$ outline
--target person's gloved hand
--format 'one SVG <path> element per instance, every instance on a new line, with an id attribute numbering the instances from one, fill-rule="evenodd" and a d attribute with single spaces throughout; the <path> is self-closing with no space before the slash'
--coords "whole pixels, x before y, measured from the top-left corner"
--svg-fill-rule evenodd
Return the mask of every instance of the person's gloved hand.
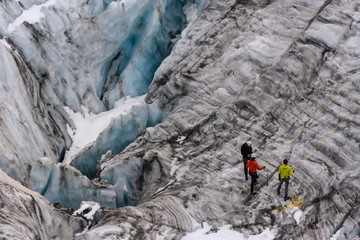
<path id="1" fill-rule="evenodd" d="M 278 177 L 279 175 L 279 180 L 281 180 L 281 175 L 279 173 Z"/>

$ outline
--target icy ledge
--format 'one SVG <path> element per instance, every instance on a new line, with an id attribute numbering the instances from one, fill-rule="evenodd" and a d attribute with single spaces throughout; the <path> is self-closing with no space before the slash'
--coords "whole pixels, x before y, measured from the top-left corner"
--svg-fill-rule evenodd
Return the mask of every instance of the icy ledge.
<path id="1" fill-rule="evenodd" d="M 63 163 L 58 163 L 46 158 L 42 158 L 33 165 L 30 175 L 25 184 L 29 188 L 42 194 L 53 203 L 59 202 L 75 209 L 79 207 L 81 201 L 96 201 L 109 208 L 114 208 L 129 205 L 135 205 L 138 201 L 141 190 L 139 183 L 142 174 L 143 160 L 135 157 L 120 159 L 115 156 L 131 143 L 150 126 L 154 125 L 162 120 L 162 112 L 158 109 L 157 104 L 147 105 L 144 101 L 144 96 L 134 98 L 129 98 L 117 103 L 113 110 L 97 114 L 80 114 L 67 110 L 72 120 L 72 127 L 68 126 L 68 130 L 73 142 L 72 146 L 66 154 Z M 118 161 L 105 171 L 97 168 L 99 162 L 107 161 L 115 157 Z"/>
<path id="2" fill-rule="evenodd" d="M 109 112 L 104 112 L 98 115 L 90 115 L 86 118 L 77 118 L 75 125 L 79 128 L 73 136 L 74 141 L 73 146 L 70 150 L 65 162 L 73 166 L 90 179 L 95 178 L 98 174 L 97 163 L 106 152 L 110 151 L 114 154 L 118 154 L 144 132 L 147 127 L 153 126 L 162 121 L 163 117 L 163 113 L 159 108 L 157 102 L 149 105 L 144 102 L 144 96 L 133 99 L 126 100 Z M 95 139 L 91 142 L 94 137 Z M 91 141 L 87 144 L 85 143 Z"/>
<path id="3" fill-rule="evenodd" d="M 53 203 L 59 203 L 66 204 L 76 210 L 80 205 L 81 201 L 86 200 L 100 202 L 105 206 L 111 208 L 116 207 L 115 201 L 116 195 L 113 186 L 108 185 L 105 181 L 91 181 L 86 177 L 82 175 L 79 171 L 68 165 L 60 164 L 55 164 L 49 159 L 43 158 L 36 162 L 32 168 L 29 179 L 26 183 L 27 187 L 41 194 Z"/>
<path id="4" fill-rule="evenodd" d="M 75 233 L 80 232 L 86 224 L 86 221 L 81 218 L 62 213 L 51 206 L 47 200 L 39 194 L 28 189 L 9 177 L 4 172 L 0 170 L 0 239 L 72 239 Z"/>
<path id="5" fill-rule="evenodd" d="M 95 113 L 111 109 L 118 100 L 127 96 L 133 97 L 146 94 L 155 72 L 161 63 L 171 52 L 186 25 L 202 12 L 207 0 L 194 0 L 178 1 L 174 0 L 114 1 L 89 1 L 85 0 L 73 1 L 68 0 L 60 1 L 53 0 L 47 1 L 38 1 L 24 0 L 3 4 L 0 8 L 0 35 L 8 37 L 27 59 L 36 76 L 43 81 L 42 90 L 43 100 L 49 104 L 67 106 L 76 111 L 81 111 L 83 106 Z"/>

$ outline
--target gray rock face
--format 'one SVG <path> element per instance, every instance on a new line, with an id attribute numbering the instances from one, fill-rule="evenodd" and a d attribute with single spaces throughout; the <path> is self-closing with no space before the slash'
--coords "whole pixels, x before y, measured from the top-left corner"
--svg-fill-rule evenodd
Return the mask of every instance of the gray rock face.
<path id="1" fill-rule="evenodd" d="M 97 177 L 114 185 L 117 209 L 105 209 L 97 221 L 79 231 L 76 227 L 64 227 L 68 235 L 60 231 L 59 237 L 81 239 L 180 239 L 187 233 L 200 228 L 204 222 L 212 226 L 212 232 L 224 225 L 231 225 L 232 230 L 253 236 L 269 229 L 277 239 L 328 239 L 333 235 L 340 239 L 355 239 L 360 236 L 359 216 L 360 170 L 358 166 L 360 146 L 360 90 L 359 56 L 360 24 L 359 4 L 351 1 L 238 1 L 234 0 L 220 1 L 210 0 L 203 12 L 184 32 L 173 50 L 156 71 L 146 99 L 147 104 L 158 104 L 166 117 L 161 124 L 147 128 L 143 134 L 119 153 L 103 155 L 97 163 Z M 61 92 L 54 101 L 58 104 L 67 103 L 74 109 L 80 111 L 82 103 L 97 113 L 113 105 L 102 104 L 100 86 L 113 88 L 102 99 L 117 99 L 121 81 L 112 86 L 112 76 L 106 76 L 106 84 L 97 78 L 86 95 L 87 81 L 73 82 L 68 79 L 87 79 L 79 69 L 67 72 L 72 74 L 65 82 L 81 90 L 75 101 L 71 96 Z M 252 140 L 259 165 L 267 167 L 260 173 L 258 195 L 249 198 L 250 181 L 245 180 L 240 147 L 247 140 Z M 283 189 L 279 197 L 276 193 L 278 168 L 284 158 L 289 159 L 289 164 L 296 171 L 290 180 L 290 190 L 295 204 L 283 201 Z M 118 46 L 114 43 L 93 62 L 91 53 L 83 55 L 91 64 L 86 67 L 89 76 L 99 76 L 99 72 L 110 52 L 111 63 L 106 69 L 110 72 L 122 66 L 115 53 Z M 22 223 L 17 220 L 21 210 L 9 218 L 25 230 L 18 234 L 23 237 L 30 230 L 28 221 L 44 231 L 31 235 L 30 239 L 51 237 L 56 223 L 45 223 L 31 217 L 34 211 L 29 210 L 30 219 Z M 116 13 L 114 6 L 120 5 L 105 3 L 75 10 L 99 23 L 109 20 L 102 12 Z M 4 187 L 0 189 L 8 193 L 4 195 L 4 216 L 9 215 L 12 205 L 5 200 L 18 195 L 15 188 Z M 74 63 L 82 58 L 75 52 L 84 47 L 78 41 L 65 51 L 74 51 Z M 56 210 L 47 205 L 35 213 L 52 215 Z M 50 136 L 56 146 L 68 141 L 65 134 L 61 137 Z M 101 145 L 99 140 L 87 148 L 91 154 Z M 64 222 L 71 226 L 68 214 L 60 213 Z M 31 62 L 42 70 L 41 57 Z M 27 194 L 17 204 L 32 202 Z M 17 228 L 9 228 L 5 234 L 17 234 Z M 60 83 L 55 73 L 49 80 Z M 8 54 L 0 44 L 1 57 Z M 77 20 L 70 14 L 65 22 Z M 71 36 L 78 40 L 75 29 Z M 105 135 L 111 135 L 112 131 L 104 131 Z M 53 96 L 47 88 L 46 95 Z M 59 88 L 66 91 L 66 84 Z M 57 98 L 66 95 L 67 99 Z M 83 45 L 92 45 L 91 41 Z"/>

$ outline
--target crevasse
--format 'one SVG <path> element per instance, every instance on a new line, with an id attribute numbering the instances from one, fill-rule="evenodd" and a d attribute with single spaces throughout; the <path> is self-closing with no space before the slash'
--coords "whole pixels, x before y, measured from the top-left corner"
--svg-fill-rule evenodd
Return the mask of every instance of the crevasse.
<path id="1" fill-rule="evenodd" d="M 188 9 L 197 9 L 196 15 L 200 14 L 207 1 L 187 0 L 178 1 L 174 0 L 145 1 L 137 2 L 123 1 L 82 1 L 70 4 L 66 1 L 48 6 L 39 7 L 43 15 L 35 22 L 29 24 L 26 19 L 8 32 L 4 24 L 4 33 L 19 49 L 29 61 L 36 76 L 43 80 L 41 87 L 43 101 L 50 106 L 67 106 L 70 111 L 78 112 L 85 116 L 85 112 L 96 114 L 117 109 L 124 99 L 136 97 L 146 94 L 156 71 L 162 62 L 171 52 L 182 32 L 194 16 L 187 16 Z M 95 140 L 88 140 L 88 144 L 75 149 L 76 142 L 74 137 L 81 130 L 65 112 L 53 114 L 54 120 L 61 125 L 66 123 L 68 127 L 60 126 L 62 133 L 72 139 L 72 145 L 66 140 L 66 146 L 59 146 L 59 159 L 54 160 L 39 161 L 32 166 L 30 177 L 27 181 L 27 187 L 40 192 L 53 202 L 60 202 L 76 208 L 82 200 L 92 200 L 102 202 L 105 206 L 114 207 L 136 204 L 139 196 L 139 180 L 142 174 L 142 162 L 136 159 L 124 163 L 101 174 L 101 178 L 106 180 L 110 185 L 100 187 L 92 181 L 84 180 L 71 165 L 90 179 L 100 178 L 97 163 L 109 151 L 114 157 L 130 144 L 148 128 L 162 121 L 165 116 L 156 102 L 149 105 L 143 100 L 138 102 L 128 110 L 114 115 L 109 124 L 103 128 Z M 77 181 L 74 188 L 69 188 L 70 181 Z M 115 205 L 111 202 L 116 192 Z M 11 26 L 12 22 L 10 18 L 6 22 Z M 29 2 L 27 8 L 32 9 Z M 68 149 L 64 155 L 64 148 Z M 22 16 L 20 11 L 17 17 Z M 44 175 L 43 171 L 50 172 Z M 67 162 L 61 163 L 65 158 Z"/>

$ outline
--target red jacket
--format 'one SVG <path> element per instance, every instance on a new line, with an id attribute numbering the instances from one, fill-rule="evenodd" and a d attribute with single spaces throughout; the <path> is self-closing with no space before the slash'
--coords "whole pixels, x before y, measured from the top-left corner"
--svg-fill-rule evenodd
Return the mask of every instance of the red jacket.
<path id="1" fill-rule="evenodd" d="M 248 163 L 246 165 L 247 168 L 249 168 L 249 172 L 251 172 L 256 173 L 258 169 L 259 170 L 260 170 L 264 169 L 264 165 L 263 167 L 259 167 L 258 163 L 254 160 L 250 160 L 252 161 L 248 161 Z"/>

